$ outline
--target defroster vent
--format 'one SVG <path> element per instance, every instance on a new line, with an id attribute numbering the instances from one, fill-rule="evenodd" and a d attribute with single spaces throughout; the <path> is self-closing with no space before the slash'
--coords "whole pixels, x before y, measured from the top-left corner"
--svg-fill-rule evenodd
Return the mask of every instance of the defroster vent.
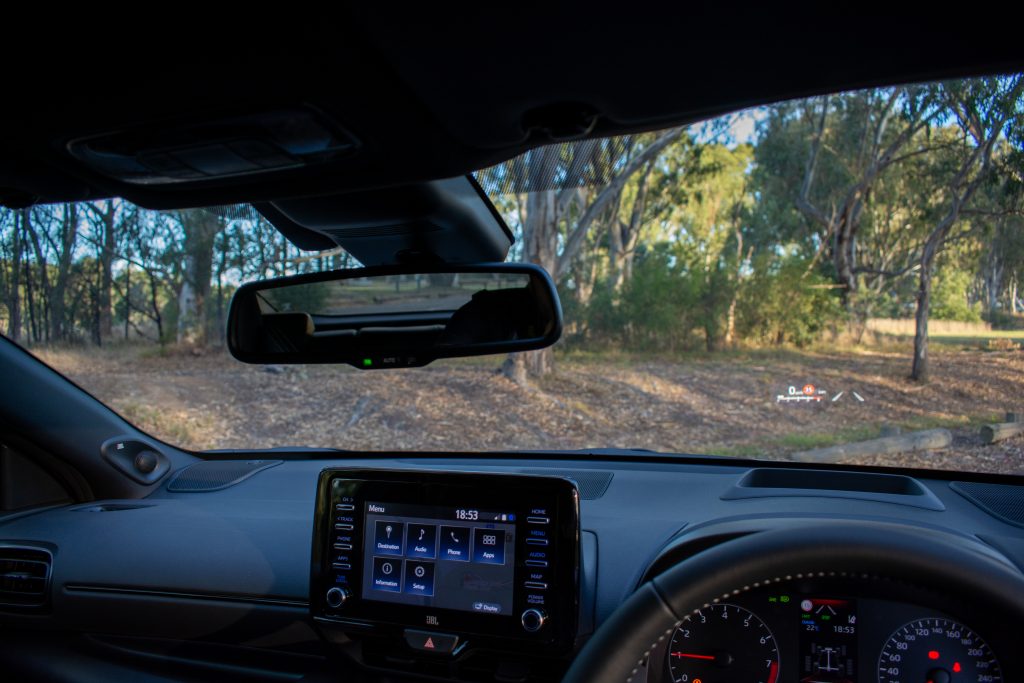
<path id="1" fill-rule="evenodd" d="M 582 500 L 591 500 L 601 498 L 607 490 L 613 478 L 613 473 L 608 471 L 584 470 L 563 471 L 551 469 L 533 469 L 531 470 L 524 470 L 523 474 L 551 476 L 558 476 L 570 479 L 576 484 Z"/>
<path id="2" fill-rule="evenodd" d="M 207 492 L 219 490 L 235 485 L 261 471 L 280 464 L 282 460 L 226 460 L 224 461 L 206 461 L 192 465 L 176 473 L 166 486 L 169 491 L 180 492 Z"/>

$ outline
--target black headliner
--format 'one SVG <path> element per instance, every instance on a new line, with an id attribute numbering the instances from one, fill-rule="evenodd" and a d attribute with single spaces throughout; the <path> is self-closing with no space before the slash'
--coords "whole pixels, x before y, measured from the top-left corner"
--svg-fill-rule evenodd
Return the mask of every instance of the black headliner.
<path id="1" fill-rule="evenodd" d="M 747 10 L 726 2 L 717 10 L 618 3 L 613 7 L 524 4 L 462 12 L 452 7 L 410 8 L 378 3 L 333 14 L 248 15 L 222 22 L 181 9 L 134 28 L 100 18 L 68 17 L 62 26 L 24 22 L 34 30 L 7 30 L 0 52 L 5 68 L 5 105 L 0 110 L 0 201 L 10 205 L 119 195 L 150 208 L 168 208 L 341 192 L 456 176 L 506 159 L 550 139 L 541 130 L 583 106 L 599 115 L 591 136 L 639 131 L 687 122 L 750 105 L 830 90 L 1021 69 L 1024 58 L 1017 24 L 1002 12 L 973 4 L 962 13 L 937 8 L 852 13 L 770 9 Z M 333 116 L 363 142 L 358 153 L 331 166 L 204 187 L 139 188 L 117 183 L 91 173 L 65 153 L 68 139 L 139 124 L 153 126 L 177 117 L 250 111 L 299 103 L 312 104 Z"/>

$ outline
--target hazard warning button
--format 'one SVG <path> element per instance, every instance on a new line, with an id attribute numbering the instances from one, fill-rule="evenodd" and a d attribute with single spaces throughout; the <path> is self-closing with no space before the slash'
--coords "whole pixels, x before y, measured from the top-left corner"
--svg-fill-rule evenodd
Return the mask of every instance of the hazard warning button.
<path id="1" fill-rule="evenodd" d="M 414 649 L 419 651 L 443 654 L 450 654 L 454 652 L 458 646 L 459 640 L 458 636 L 450 634 L 444 634 L 435 632 L 406 629 L 404 633 L 405 638 L 409 646 Z"/>

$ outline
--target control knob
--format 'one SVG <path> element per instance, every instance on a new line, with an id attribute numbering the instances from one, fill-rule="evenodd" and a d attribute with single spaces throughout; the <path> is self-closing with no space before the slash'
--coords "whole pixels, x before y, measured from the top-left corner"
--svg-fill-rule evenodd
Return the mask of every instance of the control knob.
<path id="1" fill-rule="evenodd" d="M 546 613 L 542 610 L 532 608 L 524 611 L 521 616 L 521 622 L 524 629 L 528 632 L 533 633 L 539 631 L 545 624 L 548 618 Z"/>
<path id="2" fill-rule="evenodd" d="M 332 587 L 327 592 L 326 597 L 326 601 L 329 607 L 333 609 L 337 609 L 344 605 L 349 599 L 351 595 L 350 591 L 348 589 L 337 587 Z"/>

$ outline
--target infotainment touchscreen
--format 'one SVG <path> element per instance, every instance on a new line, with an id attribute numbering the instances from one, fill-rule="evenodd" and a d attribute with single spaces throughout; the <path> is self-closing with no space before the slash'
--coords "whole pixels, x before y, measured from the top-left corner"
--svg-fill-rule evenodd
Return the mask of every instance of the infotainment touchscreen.
<path id="1" fill-rule="evenodd" d="M 516 514 L 509 511 L 366 501 L 365 508 L 362 596 L 367 600 L 458 610 L 485 614 L 508 615 L 513 613 L 516 539 Z"/>
<path id="2" fill-rule="evenodd" d="M 575 482 L 558 476 L 418 470 L 325 468 L 319 475 L 310 576 L 311 608 L 315 620 L 349 634 L 405 640 L 408 647 L 427 647 L 425 637 L 436 647 L 471 642 L 474 648 L 508 651 L 542 648 L 548 654 L 573 648 L 578 620 L 580 559 L 579 497 Z"/>

